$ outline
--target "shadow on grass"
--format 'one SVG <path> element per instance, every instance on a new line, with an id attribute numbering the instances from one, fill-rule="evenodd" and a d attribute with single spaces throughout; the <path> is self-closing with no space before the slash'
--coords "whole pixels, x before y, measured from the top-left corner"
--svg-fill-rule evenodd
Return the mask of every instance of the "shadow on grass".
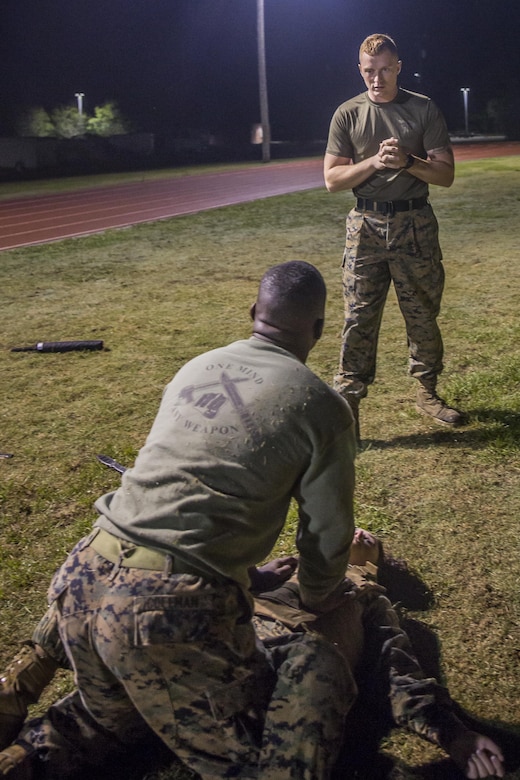
<path id="1" fill-rule="evenodd" d="M 448 757 L 419 766 L 410 766 L 401 760 L 380 751 L 382 740 L 390 735 L 395 727 L 391 714 L 388 695 L 388 680 L 377 673 L 377 660 L 374 656 L 368 663 L 359 681 L 359 696 L 347 719 L 345 743 L 332 780 L 406 780 L 416 778 L 427 780 L 460 780 L 464 776 Z M 393 603 L 398 602 L 404 610 L 428 610 L 433 604 L 433 595 L 425 583 L 414 573 L 401 564 L 396 566 L 390 558 L 386 566 L 383 562 L 378 579 L 387 588 L 387 595 Z M 520 767 L 520 724 L 510 724 L 476 718 L 452 701 L 453 711 L 468 728 L 494 740 L 504 752 L 507 773 L 519 771 Z M 441 647 L 436 633 L 425 623 L 405 615 L 400 621 L 409 638 L 415 654 L 426 677 L 433 677 L 442 685 L 446 685 L 441 664 Z"/>
<path id="2" fill-rule="evenodd" d="M 465 776 L 448 757 L 419 766 L 411 766 L 397 758 L 378 752 L 380 740 L 391 733 L 391 724 L 377 733 L 372 720 L 368 725 L 358 719 L 349 735 L 353 743 L 350 747 L 347 765 L 340 767 L 332 780 L 406 780 L 414 778 L 423 778 L 423 780 L 460 780 Z M 520 767 L 520 733 L 513 731 L 510 725 L 496 722 L 492 722 L 474 718 L 455 705 L 456 714 L 469 728 L 494 740 L 502 749 L 505 759 L 506 779 L 513 772 L 517 778 Z"/>
<path id="3" fill-rule="evenodd" d="M 378 576 L 378 581 L 386 590 L 386 594 L 391 602 L 409 611 L 426 611 L 434 605 L 434 597 L 432 592 L 420 577 L 406 567 L 402 566 L 400 561 L 395 562 L 392 558 L 387 558 L 379 565 Z"/>
<path id="4" fill-rule="evenodd" d="M 465 776 L 448 757 L 416 766 L 410 766 L 398 758 L 381 752 L 381 741 L 392 733 L 395 727 L 391 715 L 388 700 L 388 691 L 369 674 L 360 684 L 359 696 L 347 719 L 345 744 L 332 780 L 406 780 L 416 778 L 427 780 L 459 780 Z M 520 771 L 520 724 L 509 724 L 499 721 L 476 718 L 462 708 L 457 702 L 453 702 L 453 712 L 468 728 L 492 739 L 503 751 L 507 773 Z M 422 669 L 428 677 L 435 677 L 442 685 L 441 655 L 439 642 L 434 632 L 427 626 L 419 621 L 406 618 L 401 622 L 409 637 Z"/>
<path id="5" fill-rule="evenodd" d="M 489 409 L 476 409 L 466 413 L 467 420 L 466 426 L 455 428 L 443 427 L 426 433 L 394 436 L 388 439 L 379 439 L 363 438 L 361 452 L 372 448 L 384 449 L 400 446 L 418 449 L 440 444 L 455 448 L 462 447 L 481 448 L 496 444 L 496 447 L 520 450 L 520 414 L 514 412 Z M 467 425 L 482 423 L 484 427 L 475 427 L 468 429 Z"/>
<path id="6" fill-rule="evenodd" d="M 342 780 L 412 780 L 418 778 L 425 780 L 462 780 L 465 776 L 448 757 L 425 765 L 412 767 L 399 760 L 393 760 L 388 756 L 380 756 L 380 762 L 376 765 L 375 770 L 368 774 L 343 775 Z M 494 728 L 486 725 L 485 721 L 479 721 L 474 723 L 474 730 L 489 737 L 502 747 L 505 758 L 506 780 L 514 772 L 514 777 L 518 778 L 518 770 L 520 766 L 520 736 L 512 732 L 507 726 Z"/>

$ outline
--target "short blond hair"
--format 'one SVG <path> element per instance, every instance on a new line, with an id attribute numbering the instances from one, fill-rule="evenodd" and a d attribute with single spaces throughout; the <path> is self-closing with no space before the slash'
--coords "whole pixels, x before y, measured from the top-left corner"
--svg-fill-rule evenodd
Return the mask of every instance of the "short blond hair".
<path id="1" fill-rule="evenodd" d="M 363 41 L 360 47 L 359 53 L 360 59 L 363 52 L 371 56 L 377 56 L 383 51 L 388 51 L 399 59 L 398 50 L 395 42 L 389 35 L 376 33 L 369 36 Z"/>

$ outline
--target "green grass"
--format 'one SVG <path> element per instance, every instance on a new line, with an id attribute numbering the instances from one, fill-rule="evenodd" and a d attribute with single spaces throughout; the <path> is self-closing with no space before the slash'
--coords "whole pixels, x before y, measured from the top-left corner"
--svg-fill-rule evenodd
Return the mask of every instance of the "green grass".
<path id="1" fill-rule="evenodd" d="M 117 474 L 96 463 L 95 454 L 102 452 L 130 464 L 153 421 L 164 385 L 183 362 L 199 352 L 249 334 L 248 308 L 261 275 L 270 264 L 300 258 L 318 265 L 329 286 L 327 332 L 310 357 L 309 366 L 330 382 L 338 360 L 342 319 L 340 272 L 345 213 L 353 198 L 315 190 L 49 245 L 5 252 L 0 255 L 0 377 L 2 394 L 0 448 L 15 457 L 0 461 L 0 582 L 1 660 L 7 660 L 44 610 L 46 587 L 54 569 L 94 520 L 93 500 L 119 483 Z M 414 384 L 406 375 L 406 335 L 394 295 L 390 296 L 383 321 L 377 379 L 361 409 L 363 437 L 368 445 L 358 458 L 357 523 L 379 533 L 393 554 L 406 558 L 435 595 L 430 611 L 411 614 L 434 630 L 440 641 L 443 676 L 456 700 L 474 716 L 520 729 L 520 619 L 518 514 L 520 503 L 520 359 L 519 288 L 520 157 L 458 163 L 456 182 L 450 190 L 433 189 L 432 199 L 440 224 L 447 279 L 440 322 L 446 346 L 446 368 L 439 387 L 443 396 L 469 413 L 469 423 L 459 431 L 440 428 L 414 411 Z M 396 733 L 383 748 L 406 764 L 410 775 L 440 755 L 417 737 Z M 10 353 L 10 347 L 47 340 L 103 338 L 104 352 L 58 354 Z M 293 514 L 275 552 L 294 550 Z M 65 674 L 50 690 L 44 702 L 65 691 L 70 682 Z M 162 777 L 185 779 L 189 774 L 176 768 Z"/>

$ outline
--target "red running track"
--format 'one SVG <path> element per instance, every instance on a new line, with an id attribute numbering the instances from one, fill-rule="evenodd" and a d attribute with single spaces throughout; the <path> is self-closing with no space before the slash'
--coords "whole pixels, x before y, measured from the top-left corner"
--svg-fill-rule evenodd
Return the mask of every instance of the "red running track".
<path id="1" fill-rule="evenodd" d="M 0 251 L 101 232 L 108 229 L 119 228 L 288 193 L 323 187 L 322 159 L 265 164 L 237 170 L 135 182 L 121 185 L 42 196 L 21 197 L 0 201 Z M 459 144 L 455 148 L 455 159 L 460 160 L 520 154 L 520 143 L 480 144 Z"/>
<path id="2" fill-rule="evenodd" d="M 144 222 L 154 221 L 292 192 L 324 186 L 321 160 L 271 164 L 231 171 L 149 180 L 87 190 L 79 190 L 60 194 L 18 198 L 0 202 L 0 249 L 8 249 L 101 232 L 107 229 L 124 227 Z"/>

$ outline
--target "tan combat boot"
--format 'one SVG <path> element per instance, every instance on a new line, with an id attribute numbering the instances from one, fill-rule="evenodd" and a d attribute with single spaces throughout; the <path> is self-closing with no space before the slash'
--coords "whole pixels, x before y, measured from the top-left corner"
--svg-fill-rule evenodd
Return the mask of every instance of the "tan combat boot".
<path id="1" fill-rule="evenodd" d="M 14 744 L 0 752 L 0 778 L 8 778 L 8 780 L 32 780 L 33 776 L 32 763 L 30 759 L 31 751 L 18 744 Z"/>
<path id="2" fill-rule="evenodd" d="M 57 663 L 40 647 L 30 642 L 26 642 L 4 673 L 0 673 L 0 750 L 8 747 L 16 738 L 27 715 L 28 705 L 37 702 L 43 690 L 53 677 L 58 667 Z"/>
<path id="3" fill-rule="evenodd" d="M 437 395 L 434 388 L 427 387 L 421 383 L 417 391 L 416 410 L 421 413 L 429 416 L 439 423 L 454 427 L 461 425 L 464 421 L 464 417 L 462 413 L 455 409 L 447 405 L 445 401 Z"/>

